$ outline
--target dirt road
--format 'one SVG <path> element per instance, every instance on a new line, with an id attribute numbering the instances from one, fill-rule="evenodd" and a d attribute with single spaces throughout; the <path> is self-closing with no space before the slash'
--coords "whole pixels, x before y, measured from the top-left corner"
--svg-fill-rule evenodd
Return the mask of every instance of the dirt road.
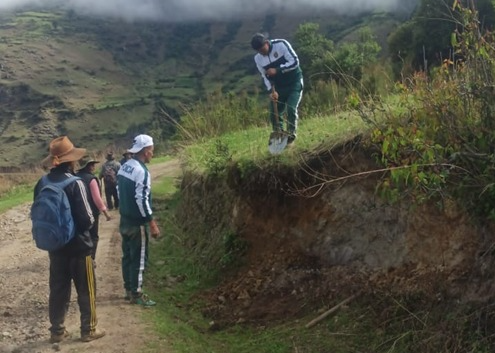
<path id="1" fill-rule="evenodd" d="M 112 220 L 107 222 L 104 217 L 100 218 L 100 240 L 96 259 L 97 263 L 96 273 L 97 285 L 97 311 L 99 326 L 107 331 L 107 335 L 101 339 L 88 343 L 79 342 L 79 314 L 74 287 L 66 325 L 71 337 L 59 344 L 49 344 L 48 297 L 48 253 L 36 248 L 31 236 L 31 223 L 29 217 L 30 204 L 19 206 L 0 215 L 0 353 L 42 353 L 58 351 L 62 352 L 95 353 L 148 352 L 145 345 L 150 341 L 160 348 L 153 352 L 172 352 L 153 332 L 142 319 L 142 310 L 151 310 L 128 304 L 123 298 L 123 289 L 120 266 L 120 236 L 118 232 L 119 215 L 117 211 L 111 211 Z M 154 181 L 160 176 L 178 176 L 178 163 L 173 161 L 150 166 Z"/>

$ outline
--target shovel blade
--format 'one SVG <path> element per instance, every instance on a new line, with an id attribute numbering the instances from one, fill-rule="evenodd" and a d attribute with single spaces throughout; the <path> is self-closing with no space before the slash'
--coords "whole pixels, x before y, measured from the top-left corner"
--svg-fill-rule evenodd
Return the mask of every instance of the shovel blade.
<path id="1" fill-rule="evenodd" d="M 270 136 L 269 144 L 268 148 L 270 153 L 273 154 L 279 154 L 286 148 L 288 141 L 288 135 L 282 132 L 272 132 Z"/>

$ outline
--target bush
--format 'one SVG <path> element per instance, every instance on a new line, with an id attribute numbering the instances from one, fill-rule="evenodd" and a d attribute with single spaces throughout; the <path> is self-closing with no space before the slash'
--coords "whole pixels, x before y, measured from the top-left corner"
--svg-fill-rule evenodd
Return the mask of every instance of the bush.
<path id="1" fill-rule="evenodd" d="M 459 18 L 463 28 L 452 35 L 452 43 L 456 54 L 450 59 L 444 60 L 443 65 L 429 75 L 425 73 L 417 73 L 407 81 L 401 85 L 403 100 L 409 106 L 405 114 L 391 117 L 386 127 L 376 128 L 373 133 L 373 140 L 380 150 L 379 159 L 390 171 L 388 177 L 384 179 L 380 189 L 386 195 L 393 198 L 405 192 L 416 201 L 435 200 L 441 205 L 443 200 L 452 197 L 459 199 L 466 208 L 482 219 L 489 217 L 495 220 L 495 203 L 493 185 L 495 185 L 495 149 L 495 132 L 493 89 L 495 85 L 495 35 L 486 31 L 483 35 L 479 26 L 478 13 L 471 8 L 466 8 L 456 1 L 453 8 L 457 11 L 454 18 Z"/>

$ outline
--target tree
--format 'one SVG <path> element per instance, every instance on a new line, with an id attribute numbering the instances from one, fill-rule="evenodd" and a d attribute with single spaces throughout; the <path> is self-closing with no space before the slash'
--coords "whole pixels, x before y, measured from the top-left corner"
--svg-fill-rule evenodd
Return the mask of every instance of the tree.
<path id="1" fill-rule="evenodd" d="M 366 27 L 358 31 L 358 40 L 355 42 L 342 43 L 336 52 L 334 61 L 336 65 L 334 71 L 337 77 L 342 76 L 346 79 L 350 78 L 353 80 L 360 81 L 362 77 L 364 68 L 368 65 L 376 62 L 377 56 L 381 49 L 378 43 L 376 42 L 375 37 L 369 28 Z"/>
<path id="2" fill-rule="evenodd" d="M 325 81 L 335 79 L 340 82 L 344 80 L 359 81 L 362 76 L 364 67 L 370 63 L 375 62 L 378 54 L 381 49 L 370 29 L 366 28 L 359 30 L 357 40 L 352 42 L 344 42 L 336 47 L 333 42 L 322 34 L 318 33 L 319 25 L 315 23 L 305 23 L 299 27 L 295 35 L 295 42 L 304 72 L 309 82 L 321 80 Z"/>
<path id="3" fill-rule="evenodd" d="M 453 11 L 452 5 L 455 0 L 421 0 L 420 5 L 410 20 L 406 22 L 390 35 L 388 40 L 389 50 L 394 67 L 394 71 L 397 76 L 401 71 L 407 74 L 413 71 L 424 70 L 437 66 L 452 56 L 451 35 L 459 26 L 458 14 Z M 491 28 L 495 22 L 495 12 L 492 0 L 463 0 L 462 3 L 475 5 L 482 15 L 481 19 L 485 27 Z"/>
<path id="4" fill-rule="evenodd" d="M 311 81 L 314 77 L 317 81 L 322 76 L 320 61 L 324 59 L 328 54 L 333 52 L 334 48 L 334 43 L 319 32 L 319 24 L 315 23 L 304 23 L 299 26 L 294 37 L 294 45 L 300 61 L 307 84 L 311 86 Z"/>

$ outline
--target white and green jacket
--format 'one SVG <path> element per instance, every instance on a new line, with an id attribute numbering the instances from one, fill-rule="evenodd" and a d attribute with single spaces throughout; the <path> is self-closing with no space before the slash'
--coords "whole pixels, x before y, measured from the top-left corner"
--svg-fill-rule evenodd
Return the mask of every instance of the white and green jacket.
<path id="1" fill-rule="evenodd" d="M 273 39 L 269 41 L 270 48 L 267 56 L 257 53 L 254 58 L 257 67 L 264 81 L 264 83 L 268 91 L 271 91 L 273 83 L 277 89 L 281 89 L 288 88 L 301 82 L 302 78 L 302 71 L 299 65 L 299 60 L 297 55 L 288 41 L 283 39 Z M 277 74 L 269 78 L 266 75 L 266 71 L 271 68 L 275 68 L 277 70 Z"/>
<path id="2" fill-rule="evenodd" d="M 118 183 L 119 207 L 121 218 L 121 224 L 132 225 L 143 225 L 151 221 L 153 217 L 152 213 L 151 180 L 151 176 L 145 164 L 135 159 L 131 159 L 121 166 L 117 176 Z"/>

